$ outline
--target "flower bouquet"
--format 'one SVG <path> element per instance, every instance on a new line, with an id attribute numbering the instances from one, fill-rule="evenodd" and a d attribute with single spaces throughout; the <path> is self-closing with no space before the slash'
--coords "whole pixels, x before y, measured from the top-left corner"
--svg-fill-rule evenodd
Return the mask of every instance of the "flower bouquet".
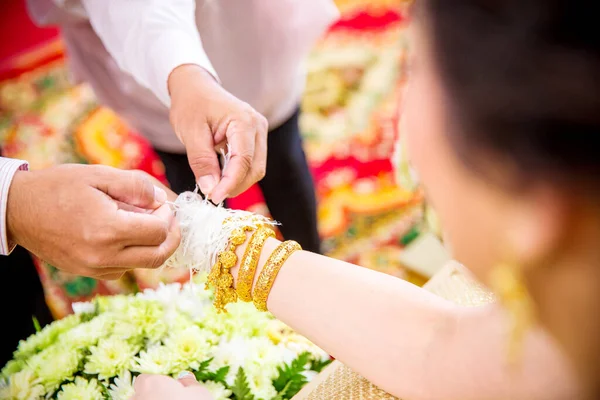
<path id="1" fill-rule="evenodd" d="M 0 399 L 20 399 L 27 400 L 40 398 L 89 400 L 104 399 L 127 400 L 133 393 L 133 382 L 140 373 L 160 374 L 176 376 L 183 371 L 191 371 L 217 399 L 257 400 L 290 399 L 315 375 L 330 362 L 327 354 L 268 314 L 257 311 L 252 304 L 244 303 L 231 304 L 227 313 L 217 313 L 212 304 L 212 292 L 204 290 L 203 277 L 183 285 L 178 284 L 162 285 L 158 289 L 127 296 L 98 297 L 92 303 L 78 303 L 74 305 L 74 314 L 50 324 L 19 344 L 13 359 L 3 369 Z"/>

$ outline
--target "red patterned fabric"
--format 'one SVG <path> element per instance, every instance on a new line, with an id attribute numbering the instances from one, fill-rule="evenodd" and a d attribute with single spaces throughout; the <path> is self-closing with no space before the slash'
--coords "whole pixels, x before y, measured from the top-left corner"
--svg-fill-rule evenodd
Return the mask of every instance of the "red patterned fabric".
<path id="1" fill-rule="evenodd" d="M 319 226 L 326 250 L 330 255 L 416 281 L 420 279 L 404 269 L 396 259 L 408 234 L 421 219 L 421 201 L 420 196 L 395 185 L 390 159 L 397 136 L 398 111 L 403 80 L 401 67 L 404 54 L 401 50 L 404 22 L 398 7 L 391 7 L 387 1 L 385 6 L 366 5 L 343 10 L 342 18 L 318 45 L 309 61 L 309 74 L 301 124 L 305 137 L 306 152 L 314 174 L 319 202 Z M 68 82 L 61 41 L 50 41 L 44 46 L 0 62 L 0 142 L 5 156 L 27 159 L 32 170 L 69 162 L 108 164 L 120 168 L 141 169 L 165 181 L 163 166 L 147 141 L 131 130 L 111 111 L 99 106 L 90 88 L 84 85 L 73 86 Z M 71 312 L 71 302 L 86 300 L 98 294 L 130 293 L 162 282 L 183 281 L 189 277 L 187 271 L 135 271 L 117 282 L 104 282 L 68 275 L 40 260 L 36 260 L 49 305 L 57 318 Z M 257 185 L 231 202 L 234 207 L 267 213 L 260 191 Z"/>

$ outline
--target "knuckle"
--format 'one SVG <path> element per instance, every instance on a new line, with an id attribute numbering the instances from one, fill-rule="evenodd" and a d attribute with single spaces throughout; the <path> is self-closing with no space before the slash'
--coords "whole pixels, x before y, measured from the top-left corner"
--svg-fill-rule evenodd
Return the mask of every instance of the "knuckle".
<path id="1" fill-rule="evenodd" d="M 255 179 L 258 181 L 262 180 L 265 177 L 266 173 L 266 167 L 263 165 L 259 166 L 255 169 Z"/>
<path id="2" fill-rule="evenodd" d="M 208 173 L 213 169 L 213 164 L 216 158 L 215 154 L 208 151 L 198 151 L 200 152 L 188 153 L 188 160 L 191 168 L 199 174 Z"/>
<path id="3" fill-rule="evenodd" d="M 160 229 L 158 229 L 153 233 L 155 242 L 159 244 L 163 243 L 166 240 L 168 236 L 168 228 L 166 223 L 164 223 L 164 226 Z"/>
<path id="4" fill-rule="evenodd" d="M 168 257 L 165 251 L 159 250 L 150 258 L 148 265 L 150 268 L 155 269 L 161 267 L 167 259 Z"/>
<path id="5" fill-rule="evenodd" d="M 136 171 L 129 171 L 133 193 L 134 198 L 146 201 L 150 201 L 154 199 L 154 190 L 152 182 L 148 178 L 144 172 L 135 170 Z"/>
<path id="6" fill-rule="evenodd" d="M 95 248 L 106 245 L 111 241 L 112 235 L 109 230 L 100 226 L 97 226 L 94 228 L 87 227 L 83 229 L 82 238 L 85 243 L 90 247 Z"/>
<path id="7" fill-rule="evenodd" d="M 88 268 L 95 269 L 103 267 L 104 262 L 104 258 L 100 253 L 100 252 L 92 250 L 83 256 L 84 261 L 84 265 Z"/>
<path id="8" fill-rule="evenodd" d="M 266 118 L 261 114 L 258 114 L 257 112 L 257 123 L 261 131 L 266 133 L 268 130 L 268 122 Z"/>
<path id="9" fill-rule="evenodd" d="M 255 119 L 255 117 L 257 113 L 249 104 L 245 103 L 244 104 L 241 109 L 241 112 L 239 116 L 239 120 L 245 124 L 248 125 L 254 125 Z"/>
<path id="10" fill-rule="evenodd" d="M 248 152 L 244 152 L 239 155 L 239 161 L 243 169 L 246 171 L 250 170 L 252 164 L 253 158 L 252 154 Z"/>

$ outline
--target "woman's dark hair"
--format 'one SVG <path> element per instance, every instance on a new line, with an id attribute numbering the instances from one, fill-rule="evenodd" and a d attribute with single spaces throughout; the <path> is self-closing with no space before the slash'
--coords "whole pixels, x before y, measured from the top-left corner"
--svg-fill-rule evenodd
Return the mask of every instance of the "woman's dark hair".
<path id="1" fill-rule="evenodd" d="M 514 164 L 524 182 L 539 179 L 554 179 L 561 183 L 571 182 L 592 183 L 596 190 L 600 185 L 600 23 L 592 1 L 567 0 L 417 0 L 417 5 L 424 13 L 424 24 L 430 36 L 433 56 L 447 93 L 452 120 L 456 129 L 450 129 L 451 141 L 463 159 L 472 165 L 479 166 L 485 161 L 477 158 L 483 154 L 493 154 Z"/>

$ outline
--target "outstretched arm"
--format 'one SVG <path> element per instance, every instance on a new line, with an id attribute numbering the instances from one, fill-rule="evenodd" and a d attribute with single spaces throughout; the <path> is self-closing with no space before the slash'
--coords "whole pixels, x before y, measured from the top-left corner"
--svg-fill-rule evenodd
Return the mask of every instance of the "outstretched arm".
<path id="1" fill-rule="evenodd" d="M 496 305 L 474 308 L 459 307 L 400 279 L 308 252 L 297 252 L 291 256 L 280 271 L 268 299 L 269 310 L 278 318 L 381 388 L 401 398 L 412 399 L 495 399 L 518 398 L 529 399 L 548 398 L 548 387 L 552 387 L 553 398 L 570 398 L 571 383 L 567 367 L 555 345 L 540 329 L 528 336 L 527 349 L 521 368 L 511 372 L 505 365 L 506 324 L 503 311 Z M 262 252 L 259 269 L 279 242 L 270 238 Z"/>

